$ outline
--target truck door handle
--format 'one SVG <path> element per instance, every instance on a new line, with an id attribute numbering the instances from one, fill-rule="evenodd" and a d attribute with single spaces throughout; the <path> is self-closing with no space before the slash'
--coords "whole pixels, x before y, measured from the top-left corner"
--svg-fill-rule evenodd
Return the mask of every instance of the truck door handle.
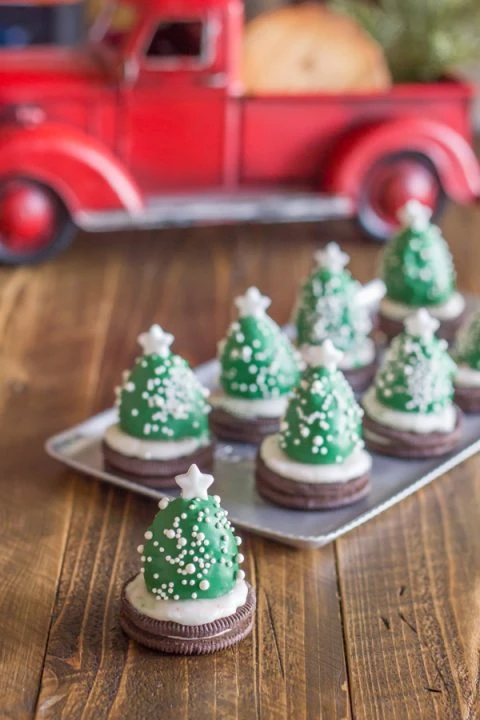
<path id="1" fill-rule="evenodd" d="M 227 74 L 224 72 L 217 72 L 199 76 L 199 84 L 206 87 L 215 88 L 221 88 L 226 87 L 227 83 Z"/>

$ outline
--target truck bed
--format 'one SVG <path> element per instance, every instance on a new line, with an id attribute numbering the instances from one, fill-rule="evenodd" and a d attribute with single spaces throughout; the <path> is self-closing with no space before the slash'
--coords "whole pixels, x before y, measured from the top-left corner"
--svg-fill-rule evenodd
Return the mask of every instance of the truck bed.
<path id="1" fill-rule="evenodd" d="M 242 183 L 267 182 L 278 182 L 287 183 L 301 181 L 319 188 L 322 168 L 336 144 L 344 134 L 364 124 L 386 120 L 390 118 L 397 120 L 403 116 L 435 119 L 456 130 L 464 138 L 471 140 L 470 117 L 469 113 L 472 90 L 470 85 L 454 80 L 446 80 L 438 83 L 426 84 L 397 84 L 389 92 L 372 94 L 346 94 L 244 96 L 241 101 L 242 154 L 243 160 L 240 173 Z"/>

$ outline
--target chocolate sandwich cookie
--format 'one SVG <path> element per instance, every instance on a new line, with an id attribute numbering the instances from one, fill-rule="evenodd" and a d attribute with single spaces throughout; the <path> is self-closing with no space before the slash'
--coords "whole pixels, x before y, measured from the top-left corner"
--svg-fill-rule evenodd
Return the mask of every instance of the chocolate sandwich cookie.
<path id="1" fill-rule="evenodd" d="M 375 374 L 377 363 L 376 357 L 372 362 L 367 365 L 346 370 L 343 373 L 355 393 L 361 393 L 369 386 Z"/>
<path id="2" fill-rule="evenodd" d="M 462 411 L 456 407 L 456 423 L 454 429 L 449 433 L 436 432 L 426 433 L 418 433 L 395 429 L 382 424 L 374 420 L 366 413 L 364 417 L 364 439 L 368 449 L 379 454 L 403 458 L 420 459 L 445 455 L 456 448 L 461 438 L 462 424 Z"/>
<path id="3" fill-rule="evenodd" d="M 475 387 L 455 386 L 455 402 L 465 413 L 475 413 L 480 412 L 480 387 Z"/>
<path id="4" fill-rule="evenodd" d="M 300 482 L 280 475 L 267 466 L 259 454 L 257 458 L 255 477 L 257 490 L 262 497 L 274 503 L 288 508 L 302 510 L 323 510 L 336 508 L 356 502 L 369 493 L 370 487 L 369 472 L 345 482 L 317 483 Z"/>
<path id="5" fill-rule="evenodd" d="M 159 510 L 143 536 L 144 540 L 137 548 L 142 564 L 140 572 L 125 583 L 120 600 L 120 624 L 125 633 L 134 640 L 152 649 L 167 653 L 189 655 L 210 653 L 230 646 L 242 640 L 252 629 L 256 603 L 255 592 L 245 579 L 245 573 L 240 567 L 245 558 L 240 549 L 243 540 L 235 532 L 218 495 L 208 495 L 208 489 L 214 481 L 212 476 L 201 472 L 196 465 L 192 465 L 187 472 L 174 478 L 182 493 L 176 498 L 162 497 L 158 504 Z"/>
<path id="6" fill-rule="evenodd" d="M 187 470 L 190 465 L 195 464 L 201 469 L 207 471 L 212 470 L 214 458 L 214 446 L 213 442 L 201 447 L 191 454 L 167 460 L 150 460 L 126 456 L 112 449 L 104 440 L 102 445 L 105 467 L 116 472 L 120 471 L 124 475 L 131 479 L 155 488 L 163 489 L 175 487 L 175 476 Z"/>
<path id="7" fill-rule="evenodd" d="M 238 318 L 230 324 L 226 336 L 219 344 L 219 363 L 220 367 L 219 386 L 220 396 L 212 401 L 213 409 L 210 415 L 210 428 L 217 437 L 233 442 L 259 443 L 266 435 L 277 431 L 289 394 L 298 381 L 300 375 L 301 359 L 288 338 L 268 315 L 266 311 L 270 304 L 270 299 L 262 295 L 257 288 L 252 287 L 234 300 L 238 310 Z"/>
<path id="8" fill-rule="evenodd" d="M 244 418 L 234 415 L 219 407 L 215 407 L 211 412 L 209 417 L 210 429 L 215 436 L 223 440 L 255 444 L 259 444 L 265 437 L 278 431 L 280 426 L 280 418 Z"/>
<path id="9" fill-rule="evenodd" d="M 206 624 L 196 625 L 184 625 L 174 622 L 156 620 L 138 611 L 129 601 L 126 594 L 126 588 L 133 578 L 129 579 L 124 585 L 121 598 L 120 613 L 120 624 L 124 632 L 135 641 L 154 650 L 170 654 L 189 655 L 199 655 L 212 653 L 229 647 L 239 642 L 251 632 L 254 620 L 256 603 L 255 590 L 248 584 L 248 591 L 246 602 L 233 614 Z"/>
<path id="10" fill-rule="evenodd" d="M 404 320 L 396 320 L 383 315 L 380 309 L 378 316 L 378 330 L 383 334 L 387 341 L 391 340 L 402 332 L 404 327 Z M 449 343 L 453 341 L 465 317 L 465 311 L 456 317 L 446 320 L 441 321 L 437 332 L 437 336 L 444 339 Z M 416 310 L 412 307 L 412 313 Z"/>

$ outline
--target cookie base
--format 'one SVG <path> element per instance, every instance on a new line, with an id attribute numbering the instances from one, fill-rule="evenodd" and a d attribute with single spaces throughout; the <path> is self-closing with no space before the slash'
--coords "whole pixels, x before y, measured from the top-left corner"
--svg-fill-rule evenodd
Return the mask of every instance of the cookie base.
<path id="1" fill-rule="evenodd" d="M 404 330 L 404 322 L 401 320 L 395 320 L 384 315 L 381 310 L 378 312 L 377 325 L 378 330 L 390 341 Z M 459 329 L 463 322 L 465 315 L 465 310 L 459 315 L 451 319 L 440 321 L 439 329 L 435 332 L 437 336 L 444 339 L 448 342 L 453 342 Z M 416 308 L 412 308 L 412 313 L 415 312 Z"/>
<path id="2" fill-rule="evenodd" d="M 372 418 L 365 411 L 364 420 L 364 439 L 367 448 L 371 451 L 384 455 L 409 459 L 423 459 L 445 455 L 455 449 L 461 439 L 462 421 L 462 411 L 456 407 L 457 417 L 455 427 L 450 433 L 435 432 L 422 434 L 395 429 L 381 424 Z"/>
<path id="3" fill-rule="evenodd" d="M 151 649 L 164 653 L 182 655 L 198 655 L 209 654 L 229 647 L 239 642 L 251 632 L 254 620 L 256 604 L 255 590 L 247 582 L 248 590 L 246 601 L 234 614 L 207 624 L 190 626 L 168 621 L 156 620 L 138 611 L 129 601 L 126 595 L 126 587 L 136 576 L 132 576 L 123 587 L 120 608 L 120 624 L 123 631 L 133 640 Z"/>
<path id="4" fill-rule="evenodd" d="M 349 383 L 355 393 L 361 393 L 369 387 L 375 374 L 377 366 L 377 357 L 373 361 L 367 365 L 342 371 L 346 379 Z"/>
<path id="5" fill-rule="evenodd" d="M 367 495 L 370 490 L 369 472 L 343 483 L 310 483 L 297 481 L 281 476 L 268 467 L 259 453 L 256 462 L 255 478 L 257 491 L 263 498 L 283 507 L 301 510 L 323 510 L 336 508 L 355 503 Z"/>
<path id="6" fill-rule="evenodd" d="M 480 412 L 480 387 L 463 387 L 455 386 L 455 402 L 465 413 L 475 413 Z"/>
<path id="7" fill-rule="evenodd" d="M 256 444 L 260 444 L 266 436 L 277 433 L 280 428 L 280 417 L 272 418 L 243 418 L 234 415 L 219 407 L 212 409 L 209 415 L 209 421 L 211 432 L 220 439 L 229 441 Z"/>
<path id="8" fill-rule="evenodd" d="M 214 443 L 200 447 L 192 453 L 180 457 L 167 460 L 150 460 L 125 456 L 112 448 L 103 440 L 102 449 L 106 469 L 110 469 L 138 482 L 154 488 L 164 489 L 176 487 L 175 477 L 187 471 L 191 464 L 197 464 L 200 470 L 209 471 L 213 468 L 214 454 Z"/>

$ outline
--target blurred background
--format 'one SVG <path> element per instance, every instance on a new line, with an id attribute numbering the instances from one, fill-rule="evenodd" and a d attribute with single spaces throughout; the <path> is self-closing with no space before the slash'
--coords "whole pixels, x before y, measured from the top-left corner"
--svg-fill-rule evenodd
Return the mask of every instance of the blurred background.
<path id="1" fill-rule="evenodd" d="M 304 193 L 306 205 L 323 195 L 330 203 L 325 219 L 356 213 L 363 230 L 376 239 L 387 241 L 397 226 L 396 212 L 412 196 L 428 205 L 437 218 L 446 196 L 463 204 L 480 198 L 480 166 L 472 148 L 470 104 L 480 66 L 480 0 L 333 0 L 285 5 L 279 0 L 245 0 L 245 28 L 237 21 L 239 6 L 235 0 L 43 0 L 0 1 L 0 44 L 6 51 L 0 70 L 0 116 L 11 142 L 2 143 L 0 158 L 0 261 L 15 264 L 44 260 L 69 245 L 76 227 L 95 231 L 107 229 L 106 214 L 118 213 L 112 228 L 162 226 L 161 222 L 140 225 L 136 217 L 171 201 L 168 192 L 192 193 L 192 204 L 206 204 L 201 221 L 211 221 L 204 192 L 217 191 L 210 207 L 218 211 L 219 195 L 244 191 L 274 190 L 278 209 L 287 193 Z M 393 141 L 375 157 L 373 134 L 382 123 Z M 253 218 L 235 212 L 221 221 L 265 220 L 265 203 Z M 77 162 L 91 145 L 102 159 L 97 165 Z M 351 180 L 359 155 L 370 153 L 369 163 Z M 32 126 L 50 137 L 30 146 Z M 74 156 L 54 141 L 64 132 Z M 182 224 L 190 208 L 181 207 L 173 224 Z M 296 211 L 289 218 L 311 220 L 320 218 Z M 409 144 L 412 116 L 418 136 Z M 350 203 L 347 210 L 337 210 L 343 199 Z M 473 86 L 451 80 L 472 78 Z M 429 122 L 430 137 L 421 138 Z M 424 98 L 419 87 L 429 87 Z"/>

